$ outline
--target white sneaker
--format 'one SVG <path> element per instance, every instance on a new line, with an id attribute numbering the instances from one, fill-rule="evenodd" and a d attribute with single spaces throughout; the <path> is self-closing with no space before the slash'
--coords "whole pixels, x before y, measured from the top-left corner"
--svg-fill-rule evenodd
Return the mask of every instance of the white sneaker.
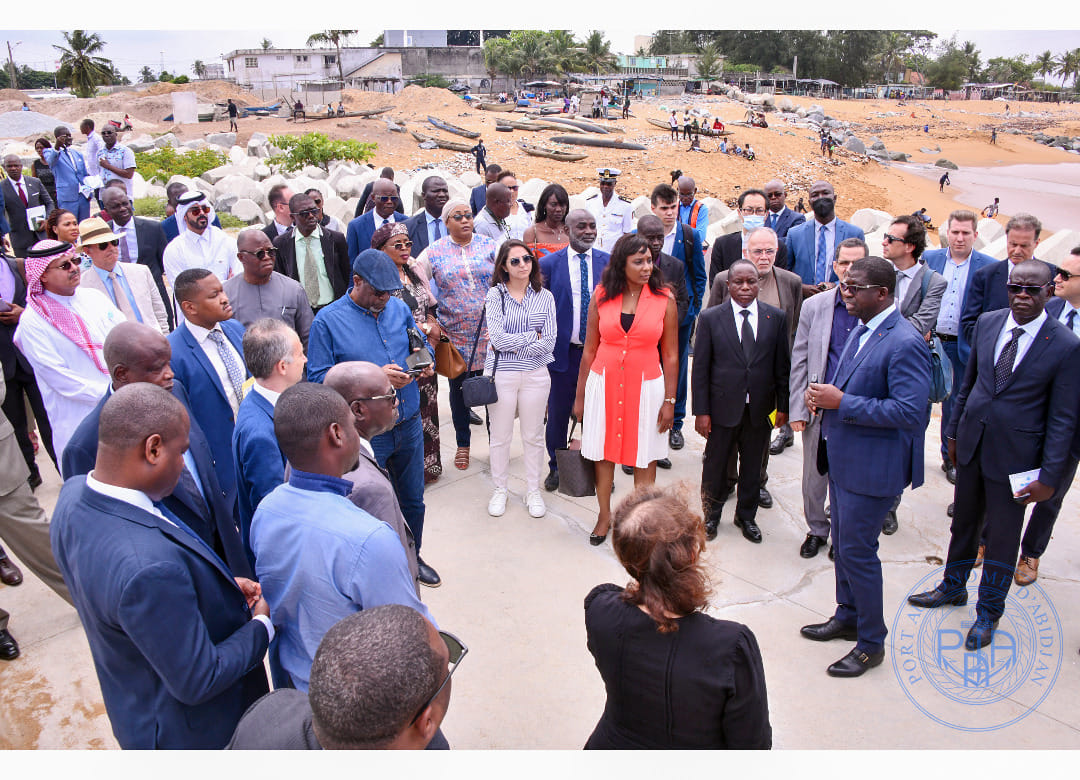
<path id="1" fill-rule="evenodd" d="M 505 513 L 507 498 L 507 490 L 504 488 L 496 488 L 493 493 L 489 502 L 487 510 L 490 516 L 495 517 L 501 516 Z"/>
<path id="2" fill-rule="evenodd" d="M 528 508 L 529 514 L 534 518 L 542 518 L 546 513 L 546 506 L 541 493 L 539 490 L 531 490 L 523 498 L 523 502 Z"/>

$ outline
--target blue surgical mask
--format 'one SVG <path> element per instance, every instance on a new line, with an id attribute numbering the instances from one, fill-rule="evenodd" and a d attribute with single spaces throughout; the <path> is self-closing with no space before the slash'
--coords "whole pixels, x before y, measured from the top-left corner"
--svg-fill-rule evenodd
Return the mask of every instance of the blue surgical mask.
<path id="1" fill-rule="evenodd" d="M 746 215 L 742 217 L 743 226 L 746 231 L 756 230 L 765 226 L 765 217 L 762 215 Z"/>

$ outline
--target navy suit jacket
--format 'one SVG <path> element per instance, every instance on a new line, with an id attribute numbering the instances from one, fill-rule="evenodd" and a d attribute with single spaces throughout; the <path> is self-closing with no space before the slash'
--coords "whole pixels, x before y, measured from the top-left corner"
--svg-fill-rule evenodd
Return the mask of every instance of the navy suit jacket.
<path id="1" fill-rule="evenodd" d="M 680 223 L 680 229 L 675 231 L 671 255 L 683 262 L 686 267 L 686 275 L 690 300 L 686 316 L 680 321 L 680 325 L 685 325 L 693 321 L 701 309 L 707 286 L 707 278 L 702 246 L 698 235 L 687 225 Z M 687 244 L 691 245 L 688 252 Z"/>
<path id="2" fill-rule="evenodd" d="M 190 415 L 189 451 L 195 463 L 202 489 L 202 495 L 193 497 L 180 481 L 170 495 L 161 502 L 209 544 L 213 547 L 215 534 L 220 544 L 219 552 L 234 575 L 254 579 L 254 570 L 244 553 L 232 506 L 217 479 L 212 454 L 204 432 Z M 89 473 L 95 466 L 98 443 L 100 412 L 112 392 L 111 387 L 95 408 L 77 427 L 62 455 L 61 472 L 64 480 Z M 188 394 L 180 381 L 174 381 L 172 394 L 190 410 Z M 206 516 L 203 506 L 210 510 L 210 515 Z"/>
<path id="3" fill-rule="evenodd" d="M 983 313 L 1008 308 L 1009 304 L 1006 286 L 1008 281 L 1009 260 L 994 261 L 991 257 L 991 262 L 985 265 L 977 272 L 969 275 L 967 288 L 965 292 L 961 321 L 962 350 L 959 354 L 964 361 L 968 359 L 976 322 Z M 1047 263 L 1051 271 L 1051 279 L 1057 270 L 1054 265 Z"/>
<path id="4" fill-rule="evenodd" d="M 979 318 L 974 330 L 972 358 L 969 362 L 945 434 L 956 441 L 958 464 L 967 466 L 978 453 L 980 469 L 987 479 L 1008 483 L 1008 474 L 1039 468 L 1041 482 L 1057 489 L 1063 477 L 1064 466 L 1075 436 L 1080 392 L 1080 339 L 1050 315 L 1000 391 L 995 392 L 994 370 L 996 341 L 1011 311 L 1005 309 L 987 313 Z"/>
<path id="5" fill-rule="evenodd" d="M 1059 320 L 1062 311 L 1063 311 L 1065 303 L 1064 299 L 1052 295 L 1045 308 L 1048 316 Z M 1070 456 L 1080 461 L 1080 411 L 1078 411 L 1077 426 L 1072 442 Z M 1078 396 L 1078 403 L 1080 403 L 1080 396 Z"/>
<path id="6" fill-rule="evenodd" d="M 470 207 L 474 216 L 478 214 L 486 205 L 486 194 L 487 184 L 485 183 L 473 188 L 470 194 Z"/>
<path id="7" fill-rule="evenodd" d="M 795 226 L 805 223 L 806 219 L 805 215 L 797 212 L 785 206 L 779 215 L 779 219 L 775 228 L 773 228 L 781 242 L 785 239 L 790 229 Z M 772 212 L 770 211 L 766 216 L 765 226 L 770 227 L 771 225 Z"/>
<path id="8" fill-rule="evenodd" d="M 354 260 L 359 253 L 371 247 L 371 239 L 375 231 L 375 210 L 373 209 L 349 221 L 347 228 L 347 244 L 349 261 Z M 406 216 L 398 211 L 393 213 L 393 222 L 406 222 Z"/>
<path id="9" fill-rule="evenodd" d="M 983 268 L 998 262 L 992 257 L 973 250 L 970 257 L 970 267 L 968 271 L 967 280 L 961 305 L 961 325 L 959 329 L 957 344 L 958 354 L 961 364 L 967 364 L 970 348 L 963 323 L 963 317 L 969 295 L 976 273 Z M 922 258 L 926 265 L 934 271 L 944 276 L 948 252 L 948 248 L 924 251 Z M 1009 305 L 1006 297 L 1005 306 Z"/>
<path id="10" fill-rule="evenodd" d="M 864 347 L 852 358 L 844 357 L 833 382 L 844 394 L 838 410 L 822 410 L 823 434 L 826 438 L 830 479 L 846 490 L 866 496 L 893 497 L 900 495 L 908 484 L 917 487 L 923 483 L 923 453 L 928 399 L 930 391 L 930 353 L 924 337 L 895 310 L 871 335 Z M 855 328 L 844 351 L 855 350 Z"/>
<path id="11" fill-rule="evenodd" d="M 217 477 L 230 505 L 236 502 L 236 477 L 232 451 L 232 440 L 234 421 L 232 409 L 217 373 L 184 321 L 168 337 L 172 350 L 171 366 L 175 376 L 187 389 L 191 402 L 189 407 L 192 417 L 200 426 L 206 435 L 214 460 Z M 242 341 L 244 328 L 233 319 L 219 323 L 227 338 L 243 359 Z"/>
<path id="12" fill-rule="evenodd" d="M 555 301 L 557 334 L 554 350 L 554 360 L 549 366 L 550 370 L 558 372 L 567 371 L 569 364 L 569 350 L 570 336 L 574 329 L 572 289 L 567 266 L 569 245 L 540 259 L 540 265 L 544 287 L 551 291 Z M 593 248 L 592 255 L 594 283 L 599 284 L 604 270 L 610 258 L 609 254 Z"/>
<path id="13" fill-rule="evenodd" d="M 275 435 L 273 418 L 274 408 L 267 400 L 252 389 L 245 397 L 240 406 L 232 439 L 232 454 L 235 464 L 238 498 L 238 515 L 243 546 L 248 559 L 254 568 L 254 558 L 250 543 L 250 528 L 254 513 L 262 499 L 284 481 L 286 459 L 280 449 Z"/>
<path id="14" fill-rule="evenodd" d="M 427 225 L 427 212 L 425 208 L 405 221 L 407 225 L 409 239 L 412 241 L 411 256 L 415 259 L 429 244 L 429 239 Z M 443 236 L 448 235 L 444 224 L 443 231 Z"/>
<path id="15" fill-rule="evenodd" d="M 800 224 L 790 228 L 785 239 L 788 256 L 788 269 L 800 275 L 805 284 L 815 284 L 815 270 L 817 251 L 815 240 L 815 220 L 807 220 Z M 853 237 L 865 240 L 864 232 L 858 227 L 837 218 L 836 223 L 834 247 L 839 245 L 842 241 Z M 827 281 L 839 281 L 832 269 L 833 257 L 828 257 L 827 262 Z"/>
<path id="16" fill-rule="evenodd" d="M 85 476 L 68 480 L 60 491 L 50 526 L 51 546 L 85 630 L 114 735 L 123 749 L 223 749 L 247 707 L 269 690 L 262 662 L 268 646 L 267 628 L 253 620 L 243 594 L 223 561 L 193 534 L 135 506 L 88 489 Z"/>

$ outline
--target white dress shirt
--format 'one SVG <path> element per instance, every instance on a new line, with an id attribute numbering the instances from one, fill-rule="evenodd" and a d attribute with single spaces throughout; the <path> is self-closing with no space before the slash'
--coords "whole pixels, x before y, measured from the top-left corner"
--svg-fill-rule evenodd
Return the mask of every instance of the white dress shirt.
<path id="1" fill-rule="evenodd" d="M 112 231 L 121 237 L 121 241 L 126 245 L 128 252 L 128 262 L 135 263 L 138 259 L 138 243 L 135 225 L 135 220 L 133 216 L 126 225 L 121 226 L 114 220 L 111 224 Z M 119 257 L 123 258 L 123 253 L 121 252 Z"/>
<path id="2" fill-rule="evenodd" d="M 742 343 L 742 324 L 744 320 L 748 320 L 756 343 L 758 330 L 758 314 L 757 299 L 754 299 L 748 307 L 743 307 L 736 303 L 732 299 L 732 307 L 734 316 L 736 333 Z M 750 312 L 749 316 L 744 318 L 742 311 Z M 750 402 L 749 392 L 744 400 L 748 403 Z"/>
<path id="3" fill-rule="evenodd" d="M 919 272 L 920 264 L 917 262 L 909 268 L 904 270 L 896 268 L 897 279 L 894 299 L 901 307 L 906 299 L 907 293 L 913 278 Z"/>
<path id="4" fill-rule="evenodd" d="M 237 397 L 225 365 L 218 350 L 218 345 L 208 337 L 210 331 L 187 320 L 186 325 L 200 346 L 214 368 L 220 383 L 229 401 L 235 419 L 241 399 Z M 215 325 L 214 330 L 222 333 L 225 348 L 231 351 L 238 366 L 243 370 L 244 360 L 234 347 L 219 325 Z"/>
<path id="5" fill-rule="evenodd" d="M 94 129 L 87 137 L 84 154 L 84 162 L 88 175 L 93 176 L 101 176 L 103 172 L 98 162 L 104 150 L 104 143 L 98 132 Z"/>
<path id="6" fill-rule="evenodd" d="M 675 238 L 675 233 L 682 224 L 676 221 L 670 231 L 665 235 L 663 247 L 662 251 L 667 254 L 672 255 Z"/>
<path id="7" fill-rule="evenodd" d="M 1017 344 L 1017 351 L 1013 366 L 1014 372 L 1020 364 L 1034 340 L 1047 317 L 1045 310 L 1034 319 L 1023 326 L 1017 323 L 1012 313 L 1007 317 L 996 342 L 994 354 L 994 363 L 996 364 L 1005 346 L 1012 338 L 1012 330 L 1017 327 L 1021 327 L 1023 331 Z"/>
<path id="8" fill-rule="evenodd" d="M 1070 312 L 1078 310 L 1071 303 L 1066 300 L 1058 320 L 1063 324 L 1067 325 L 1068 316 Z M 1072 330 L 1076 336 L 1080 336 L 1080 311 L 1074 318 Z"/>
<path id="9" fill-rule="evenodd" d="M 568 259 L 567 263 L 572 296 L 572 321 L 570 342 L 579 345 L 584 344 L 585 333 L 579 333 L 581 312 L 581 282 L 580 259 L 575 251 L 568 244 L 567 249 Z M 593 262 L 592 247 L 585 252 L 588 269 L 588 280 L 591 290 L 595 289 L 597 282 Z"/>
<path id="10" fill-rule="evenodd" d="M 275 408 L 281 393 L 270 390 L 262 385 L 258 379 L 255 379 L 252 384 L 251 389 L 266 400 Z"/>
<path id="11" fill-rule="evenodd" d="M 210 224 L 201 235 L 188 229 L 184 230 L 166 246 L 163 256 L 164 272 L 171 285 L 180 273 L 191 268 L 204 268 L 214 273 L 222 283 L 233 275 L 243 273 L 243 267 L 237 256 L 236 242 L 222 230 Z"/>

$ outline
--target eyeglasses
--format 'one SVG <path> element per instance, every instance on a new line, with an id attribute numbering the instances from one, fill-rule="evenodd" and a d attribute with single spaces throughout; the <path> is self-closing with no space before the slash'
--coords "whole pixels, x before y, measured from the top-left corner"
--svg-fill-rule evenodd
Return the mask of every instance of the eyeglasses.
<path id="1" fill-rule="evenodd" d="M 99 250 L 103 251 L 109 248 L 110 246 L 115 247 L 119 246 L 119 240 L 114 240 L 93 244 L 86 245 L 88 248 L 93 247 Z"/>
<path id="2" fill-rule="evenodd" d="M 510 266 L 516 267 L 521 264 L 531 264 L 535 259 L 530 255 L 526 255 L 524 256 L 511 258 L 507 261 Z"/>
<path id="3" fill-rule="evenodd" d="M 882 240 L 891 245 L 893 243 L 899 242 L 904 243 L 908 243 L 906 239 L 893 236 L 889 234 L 885 234 Z"/>
<path id="4" fill-rule="evenodd" d="M 317 217 L 319 212 L 318 208 L 308 208 L 310 209 L 305 209 L 298 212 L 293 212 L 292 215 L 294 217 Z"/>
<path id="5" fill-rule="evenodd" d="M 359 401 L 369 402 L 383 400 L 397 400 L 397 393 L 395 388 L 391 387 L 390 392 L 386 394 L 370 397 L 359 397 L 352 400 Z"/>
<path id="6" fill-rule="evenodd" d="M 854 293 L 860 290 L 867 290 L 880 288 L 883 285 L 856 285 L 841 281 L 838 285 L 842 292 L 849 292 Z"/>
<path id="7" fill-rule="evenodd" d="M 755 208 L 751 207 L 744 207 L 740 209 L 740 213 L 748 216 L 751 215 L 756 215 L 765 216 L 767 213 L 767 209 L 764 207 L 759 207 Z"/>
<path id="8" fill-rule="evenodd" d="M 270 257 L 272 258 L 276 257 L 277 249 L 272 247 L 267 247 L 253 252 L 246 250 L 239 250 L 239 252 L 253 255 L 260 260 Z"/>
<path id="9" fill-rule="evenodd" d="M 1037 296 L 1042 290 L 1050 285 L 1050 283 L 1041 285 L 1023 285 L 1010 283 L 1006 285 L 1009 294 L 1017 295 L 1023 292 L 1032 297 Z"/>
<path id="10" fill-rule="evenodd" d="M 439 695 L 448 682 L 467 653 L 468 649 L 461 640 L 448 632 L 438 631 L 439 635 L 448 648 L 449 658 L 447 674 L 438 688 L 423 704 L 410 722 L 410 727 Z"/>
<path id="11" fill-rule="evenodd" d="M 189 207 L 187 213 L 196 215 L 201 214 L 208 214 L 213 210 L 210 206 L 202 204 L 197 204 Z"/>
<path id="12" fill-rule="evenodd" d="M 410 240 L 406 240 L 402 241 L 399 241 L 389 246 L 393 249 L 401 251 L 407 248 L 411 248 L 414 243 Z"/>
<path id="13" fill-rule="evenodd" d="M 473 219 L 473 214 L 465 212 L 467 213 L 457 213 L 449 215 L 449 218 L 454 220 L 458 222 L 467 221 L 465 220 L 472 221 Z"/>
<path id="14" fill-rule="evenodd" d="M 377 202 L 384 203 L 394 200 L 396 196 L 384 195 L 372 195 L 373 200 Z"/>
<path id="15" fill-rule="evenodd" d="M 68 271 L 77 266 L 77 264 L 70 260 L 64 260 L 59 264 L 48 270 L 55 270 Z"/>
<path id="16" fill-rule="evenodd" d="M 771 257 L 776 255 L 778 249 L 768 248 L 758 249 L 748 250 L 748 252 L 751 256 L 760 257 Z"/>
<path id="17" fill-rule="evenodd" d="M 1079 275 L 1060 268 L 1058 268 L 1057 274 L 1061 277 L 1063 281 L 1069 281 L 1073 277 Z"/>

